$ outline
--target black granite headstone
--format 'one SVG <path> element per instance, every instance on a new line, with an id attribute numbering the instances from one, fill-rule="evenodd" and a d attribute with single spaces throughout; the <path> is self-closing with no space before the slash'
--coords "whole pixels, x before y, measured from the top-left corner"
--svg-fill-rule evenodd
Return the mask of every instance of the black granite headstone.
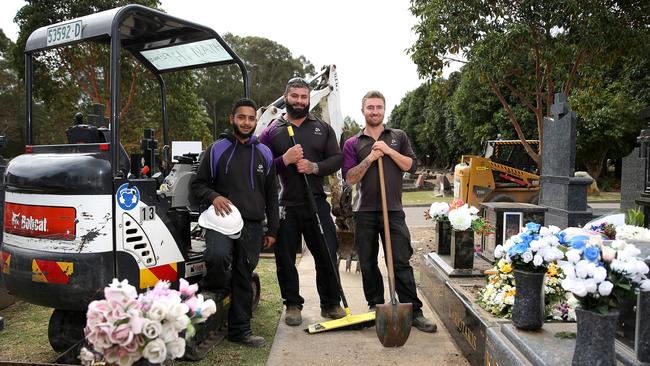
<path id="1" fill-rule="evenodd" d="M 641 157 L 639 147 L 635 147 L 635 149 L 628 155 L 622 159 L 621 192 L 621 200 L 620 207 L 623 212 L 637 207 L 635 200 L 645 189 L 645 184 L 644 175 L 647 158 Z"/>
<path id="2" fill-rule="evenodd" d="M 575 169 L 576 139 L 576 113 L 569 110 L 566 95 L 562 93 L 556 93 L 552 108 L 553 118 L 547 117 L 544 121 L 544 141 L 542 153 L 542 165 L 540 205 L 548 207 L 545 216 L 545 224 L 558 226 L 564 228 L 571 226 L 582 226 L 592 218 L 592 210 L 587 205 L 587 190 L 593 181 L 592 178 L 574 177 Z"/>

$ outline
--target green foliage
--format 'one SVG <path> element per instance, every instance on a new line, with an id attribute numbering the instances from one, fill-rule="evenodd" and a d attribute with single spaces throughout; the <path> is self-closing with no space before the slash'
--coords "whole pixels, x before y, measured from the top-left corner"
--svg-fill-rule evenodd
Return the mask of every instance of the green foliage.
<path id="1" fill-rule="evenodd" d="M 350 116 L 346 116 L 345 118 L 344 116 L 344 123 L 343 130 L 341 136 L 341 141 L 343 142 L 356 134 L 361 130 L 361 126 L 351 117 Z"/>
<path id="2" fill-rule="evenodd" d="M 627 225 L 631 225 L 635 226 L 644 227 L 644 223 L 645 219 L 643 212 L 640 207 L 635 208 L 637 209 L 630 208 L 625 214 L 625 222 Z"/>
<path id="3" fill-rule="evenodd" d="M 286 82 L 292 77 L 309 75 L 316 73 L 313 65 L 302 56 L 295 59 L 286 47 L 268 39 L 260 37 L 242 37 L 226 33 L 223 38 L 244 61 L 249 74 L 250 96 L 261 106 L 268 105 L 283 95 Z M 210 118 L 216 126 L 217 133 L 229 128 L 228 117 L 233 102 L 243 96 L 243 86 L 239 69 L 235 66 L 205 69 L 198 72 L 198 88 L 197 93 L 202 100 Z"/>
<path id="4" fill-rule="evenodd" d="M 22 150 L 24 145 L 23 138 L 24 131 L 20 122 L 23 118 L 23 85 L 15 71 L 11 68 L 12 64 L 11 59 L 12 55 L 11 50 L 14 45 L 12 41 L 4 35 L 0 28 L 0 135 L 6 136 L 8 141 L 8 146 L 0 152 L 0 155 L 6 157 L 14 156 Z"/>
<path id="5" fill-rule="evenodd" d="M 541 139 L 543 116 L 549 115 L 553 94 L 561 90 L 570 95 L 582 67 L 608 63 L 612 55 L 638 53 L 638 45 L 647 43 L 650 4 L 643 0 L 617 1 L 615 5 L 603 0 L 561 0 L 516 2 L 499 0 L 456 1 L 434 0 L 411 0 L 411 11 L 419 20 L 414 29 L 419 38 L 409 50 L 422 78 L 438 78 L 443 67 L 455 59 L 464 59 L 478 73 L 480 82 L 489 87 L 505 110 L 520 139 L 537 137 Z M 535 118 L 537 134 L 522 125 L 524 107 Z M 531 157 L 541 164 L 540 156 L 529 150 Z M 514 110 L 513 103 L 518 104 L 521 111 Z M 517 101 L 507 99 L 506 91 Z"/>

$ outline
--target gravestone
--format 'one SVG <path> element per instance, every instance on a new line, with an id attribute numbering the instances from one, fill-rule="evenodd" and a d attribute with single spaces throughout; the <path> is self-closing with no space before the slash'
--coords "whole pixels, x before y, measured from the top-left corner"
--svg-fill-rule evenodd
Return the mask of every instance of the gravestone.
<path id="1" fill-rule="evenodd" d="M 635 147 L 631 153 L 622 159 L 621 190 L 621 198 L 620 207 L 622 212 L 626 212 L 637 207 L 636 200 L 639 195 L 645 191 L 645 176 L 646 158 L 641 156 L 641 152 L 639 147 Z"/>
<path id="2" fill-rule="evenodd" d="M 650 106 L 641 110 L 639 114 L 642 120 L 644 120 L 647 124 L 646 129 L 642 129 L 637 141 L 640 145 L 640 153 L 641 158 L 645 158 L 645 168 L 643 169 L 644 183 L 643 192 L 637 196 L 636 203 L 637 205 L 641 206 L 643 212 L 645 216 L 645 221 L 644 225 L 646 228 L 650 227 L 650 160 L 647 155 L 650 151 Z"/>
<path id="3" fill-rule="evenodd" d="M 556 93 L 554 99 L 554 103 L 552 107 L 552 118 L 546 117 L 544 123 L 542 162 L 540 205 L 548 207 L 545 216 L 545 225 L 553 225 L 563 228 L 571 226 L 582 226 L 592 219 L 592 210 L 587 204 L 587 189 L 594 179 L 583 177 L 574 177 L 575 169 L 576 141 L 576 113 L 569 110 L 566 95 L 562 93 Z"/>

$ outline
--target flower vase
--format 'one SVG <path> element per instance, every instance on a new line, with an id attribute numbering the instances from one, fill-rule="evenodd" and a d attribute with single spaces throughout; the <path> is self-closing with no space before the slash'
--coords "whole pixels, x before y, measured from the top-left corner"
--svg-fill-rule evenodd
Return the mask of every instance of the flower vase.
<path id="1" fill-rule="evenodd" d="M 527 330 L 537 330 L 541 328 L 544 322 L 544 290 L 545 272 L 533 272 L 521 270 L 514 270 L 515 285 L 516 289 L 512 314 L 512 319 L 513 323 L 518 329 Z"/>
<path id="2" fill-rule="evenodd" d="M 452 230 L 450 222 L 447 220 L 438 220 L 437 223 L 437 253 L 440 255 L 449 255 L 451 251 L 451 244 Z"/>
<path id="3" fill-rule="evenodd" d="M 591 365 L 610 366 L 616 365 L 615 341 L 618 318 L 619 314 L 618 310 L 610 310 L 608 314 L 602 314 L 598 312 L 580 308 L 576 308 L 577 334 L 574 355 L 572 361 L 573 366 Z"/>
<path id="4" fill-rule="evenodd" d="M 471 270 L 473 268 L 474 256 L 474 234 L 473 230 L 456 231 L 452 229 L 450 246 L 451 250 L 452 267 L 455 269 L 467 269 Z"/>

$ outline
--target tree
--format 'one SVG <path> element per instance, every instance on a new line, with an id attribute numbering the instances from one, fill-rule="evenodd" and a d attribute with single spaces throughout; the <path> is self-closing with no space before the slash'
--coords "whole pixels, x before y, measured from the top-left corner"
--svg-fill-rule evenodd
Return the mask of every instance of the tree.
<path id="1" fill-rule="evenodd" d="M 351 117 L 350 116 L 346 116 L 345 118 L 344 116 L 344 123 L 343 130 L 341 136 L 341 141 L 343 142 L 356 134 L 361 130 L 361 126 Z"/>
<path id="2" fill-rule="evenodd" d="M 244 61 L 248 70 L 251 96 L 260 106 L 265 106 L 271 103 L 283 94 L 286 82 L 293 77 L 314 74 L 314 66 L 302 56 L 294 58 L 286 47 L 268 39 L 260 37 L 241 37 L 227 33 L 223 38 Z M 225 68 L 210 68 L 199 72 L 199 87 L 198 94 L 202 99 L 210 117 L 216 127 L 216 132 L 228 128 L 228 115 L 234 101 L 243 96 L 242 83 L 239 70 L 235 65 Z"/>
<path id="3" fill-rule="evenodd" d="M 109 99 L 110 82 L 109 75 L 109 47 L 102 44 L 85 42 L 38 53 L 34 60 L 35 138 L 38 143 L 48 143 L 61 142 L 66 127 L 71 125 L 74 112 L 87 109 L 93 102 L 106 106 L 104 115 L 107 119 L 111 114 Z M 157 139 L 162 140 L 160 97 L 158 84 L 153 75 L 145 70 L 128 52 L 122 52 L 121 69 L 120 133 L 123 144 L 132 152 L 138 151 L 143 128 L 155 129 Z M 13 54 L 14 67 L 22 76 L 24 72 L 23 50 L 27 39 L 32 32 L 39 27 L 135 2 L 155 9 L 161 3 L 157 0 L 126 1 L 122 0 L 32 0 L 17 12 L 15 20 L 20 28 L 18 39 Z M 165 74 L 167 89 L 167 107 L 169 119 L 170 135 L 173 139 L 200 139 L 206 142 L 210 141 L 209 119 L 196 92 L 197 76 L 191 72 Z"/>
<path id="4" fill-rule="evenodd" d="M 466 58 L 464 62 L 471 63 L 480 74 L 481 81 L 487 85 L 497 97 L 527 152 L 541 166 L 541 157 L 524 140 L 536 135 L 524 132 L 520 118 L 504 94 L 508 92 L 512 95 L 535 116 L 538 138 L 543 139 L 543 116 L 549 115 L 554 93 L 562 91 L 570 95 L 582 67 L 603 63 L 613 54 L 630 52 L 647 36 L 647 25 L 650 19 L 650 2 L 643 0 L 618 1 L 590 0 L 507 1 L 501 0 L 454 1 L 436 0 L 411 0 L 411 12 L 421 20 L 415 27 L 418 39 L 410 49 L 411 56 L 422 77 L 435 77 L 450 61 Z"/>
<path id="5" fill-rule="evenodd" d="M 5 136 L 8 141 L 8 146 L 2 151 L 0 151 L 1 156 L 7 157 L 16 155 L 24 144 L 24 132 L 19 121 L 23 115 L 23 89 L 19 79 L 15 72 L 11 67 L 11 55 L 10 51 L 13 46 L 13 42 L 5 36 L 4 32 L 0 28 L 0 135 Z"/>

